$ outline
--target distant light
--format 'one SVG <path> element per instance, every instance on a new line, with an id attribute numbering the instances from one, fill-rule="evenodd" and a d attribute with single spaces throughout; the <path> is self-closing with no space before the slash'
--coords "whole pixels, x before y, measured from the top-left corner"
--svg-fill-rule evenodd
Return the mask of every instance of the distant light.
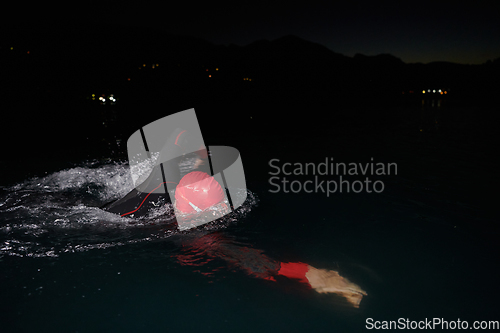
<path id="1" fill-rule="evenodd" d="M 158 65 L 160 64 L 156 64 L 156 67 L 160 66 Z"/>
<path id="2" fill-rule="evenodd" d="M 433 93 L 437 92 L 435 91 L 437 90 L 433 90 Z"/>
<path id="3" fill-rule="evenodd" d="M 13 47 L 10 47 L 10 50 L 13 50 Z"/>
<path id="4" fill-rule="evenodd" d="M 248 80 L 251 81 L 251 79 Z"/>
<path id="5" fill-rule="evenodd" d="M 92 94 L 92 97 L 95 97 L 95 94 Z"/>
<path id="6" fill-rule="evenodd" d="M 31 51 L 27 51 L 27 54 L 31 53 L 29 52 Z"/>
<path id="7" fill-rule="evenodd" d="M 218 71 L 218 68 L 216 68 L 216 71 Z"/>
<path id="8" fill-rule="evenodd" d="M 147 64 L 143 64 L 143 67 L 147 66 L 145 65 Z"/>
<path id="9" fill-rule="evenodd" d="M 422 93 L 425 94 L 425 90 L 423 90 Z"/>
<path id="10" fill-rule="evenodd" d="M 428 90 L 429 94 L 431 91 L 429 88 Z"/>
<path id="11" fill-rule="evenodd" d="M 409 93 L 411 93 L 411 94 L 415 92 L 412 90 L 410 90 Z"/>
<path id="12" fill-rule="evenodd" d="M 208 71 L 208 69 L 205 70 Z"/>
<path id="13" fill-rule="evenodd" d="M 444 94 L 447 94 L 447 91 L 444 91 Z"/>
<path id="14" fill-rule="evenodd" d="M 155 67 L 154 63 L 152 66 L 153 70 Z"/>
<path id="15" fill-rule="evenodd" d="M 441 93 L 443 91 L 440 89 L 437 91 Z"/>
<path id="16" fill-rule="evenodd" d="M 208 76 L 211 77 L 211 75 Z"/>
<path id="17" fill-rule="evenodd" d="M 443 95 L 443 92 L 440 92 L 441 95 Z"/>
<path id="18" fill-rule="evenodd" d="M 129 81 L 132 79 L 128 78 L 126 79 Z"/>

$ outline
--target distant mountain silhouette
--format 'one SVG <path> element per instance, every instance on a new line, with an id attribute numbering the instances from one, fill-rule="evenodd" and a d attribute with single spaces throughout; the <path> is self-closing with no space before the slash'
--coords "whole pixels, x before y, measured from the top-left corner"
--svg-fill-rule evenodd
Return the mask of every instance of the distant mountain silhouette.
<path id="1" fill-rule="evenodd" d="M 174 91 L 196 90 L 197 95 L 205 92 L 212 97 L 215 90 L 223 90 L 232 94 L 247 94 L 250 90 L 256 98 L 271 98 L 297 100 L 302 96 L 304 100 L 326 98 L 354 96 L 358 99 L 362 96 L 390 96 L 400 95 L 402 91 L 416 91 L 433 87 L 452 87 L 455 91 L 468 92 L 492 92 L 498 86 L 499 58 L 484 65 L 463 65 L 444 62 L 435 62 L 427 64 L 406 64 L 398 58 L 389 54 L 370 56 L 360 54 L 350 57 L 334 52 L 322 45 L 289 35 L 271 41 L 259 40 L 244 46 L 228 45 L 216 45 L 199 38 L 175 35 L 152 29 L 115 26 L 47 26 L 3 27 L 1 34 L 1 54 L 3 80 L 9 79 L 12 95 L 18 90 L 45 89 L 52 86 L 56 90 L 80 90 L 84 93 L 94 86 L 142 90 L 142 92 L 167 90 Z M 161 64 L 156 71 L 149 70 L 152 64 Z M 221 68 L 215 74 L 215 68 Z"/>
<path id="2" fill-rule="evenodd" d="M 476 103 L 489 99 L 494 104 L 499 87 L 500 58 L 481 65 L 465 65 L 442 62 L 407 64 L 391 54 L 345 56 L 318 44 L 290 35 L 273 40 L 259 40 L 244 46 L 231 45 L 216 45 L 199 38 L 175 35 L 153 29 L 113 26 L 7 26 L 0 30 L 0 97 L 2 110 L 6 117 L 13 116 L 12 128 L 19 127 L 35 141 L 44 137 L 44 147 L 68 144 L 77 138 L 85 141 L 80 146 L 89 145 L 87 140 L 109 136 L 114 143 L 114 134 L 121 136 L 124 142 L 139 127 L 173 112 L 195 107 L 206 136 L 231 135 L 231 129 L 239 138 L 242 126 L 247 126 L 249 135 L 287 135 L 296 138 L 307 128 L 307 135 L 334 132 L 350 122 L 367 133 L 388 128 L 401 117 L 399 104 L 407 100 L 419 103 L 424 99 L 449 98 L 461 103 L 466 100 Z M 100 106 L 97 96 L 112 94 L 119 99 L 115 107 Z M 421 93 L 430 89 L 447 89 L 447 95 Z M 114 132 L 108 127 L 109 119 L 117 119 Z"/>

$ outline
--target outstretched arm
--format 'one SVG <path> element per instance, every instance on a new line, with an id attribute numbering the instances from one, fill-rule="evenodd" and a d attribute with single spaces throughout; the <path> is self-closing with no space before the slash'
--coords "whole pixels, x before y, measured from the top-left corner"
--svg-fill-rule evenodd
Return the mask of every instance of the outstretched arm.
<path id="1" fill-rule="evenodd" d="M 345 298 L 351 305 L 358 308 L 362 298 L 368 294 L 356 284 L 343 277 L 337 272 L 333 270 L 319 269 L 305 263 L 299 262 L 278 262 L 268 257 L 260 250 L 247 246 L 242 243 L 237 243 L 221 234 L 217 233 L 213 233 L 190 241 L 189 246 L 195 250 L 187 251 L 191 254 L 178 256 L 182 264 L 192 265 L 193 262 L 199 262 L 191 259 L 190 256 L 196 257 L 202 249 L 206 255 L 223 259 L 229 263 L 242 269 L 250 275 L 255 277 L 273 281 L 277 281 L 280 276 L 295 280 L 314 290 L 319 293 L 333 293 Z"/>
<path id="2" fill-rule="evenodd" d="M 282 275 L 292 279 L 296 279 L 305 284 L 319 293 L 334 293 L 347 299 L 354 307 L 358 307 L 363 297 L 368 294 L 357 285 L 351 282 L 346 278 L 340 276 L 338 272 L 332 270 L 322 269 L 318 269 L 310 265 L 301 262 L 293 263 L 285 263 L 281 262 L 278 275 Z"/>

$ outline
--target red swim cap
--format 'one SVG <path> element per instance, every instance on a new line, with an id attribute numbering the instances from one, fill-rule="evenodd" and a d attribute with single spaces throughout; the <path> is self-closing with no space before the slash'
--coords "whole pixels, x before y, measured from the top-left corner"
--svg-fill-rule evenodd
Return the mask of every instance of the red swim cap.
<path id="1" fill-rule="evenodd" d="M 224 199 L 224 193 L 220 184 L 216 181 L 214 177 L 208 175 L 206 172 L 194 171 L 185 175 L 177 185 L 175 195 L 177 209 L 184 213 L 191 213 L 197 210 L 191 205 L 193 205 L 201 210 L 203 210 L 220 202 Z"/>

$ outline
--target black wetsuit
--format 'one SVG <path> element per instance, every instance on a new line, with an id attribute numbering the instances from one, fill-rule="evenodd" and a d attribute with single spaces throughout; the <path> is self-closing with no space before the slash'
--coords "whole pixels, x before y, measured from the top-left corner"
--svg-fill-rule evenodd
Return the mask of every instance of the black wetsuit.
<path id="1" fill-rule="evenodd" d="M 165 156 L 161 157 L 163 162 L 155 166 L 147 179 L 121 199 L 108 203 L 100 208 L 123 216 L 138 217 L 146 215 L 151 209 L 165 204 L 171 202 L 169 193 L 173 193 L 174 188 L 179 182 L 186 170 L 181 170 L 181 163 L 189 153 L 194 152 L 196 156 L 203 158 L 207 158 L 206 148 L 190 140 L 188 133 L 181 129 L 176 129 L 167 142 L 163 150 Z M 204 164 L 196 169 L 210 173 L 208 162 Z M 176 156 L 173 158 L 167 158 L 170 156 Z"/>

